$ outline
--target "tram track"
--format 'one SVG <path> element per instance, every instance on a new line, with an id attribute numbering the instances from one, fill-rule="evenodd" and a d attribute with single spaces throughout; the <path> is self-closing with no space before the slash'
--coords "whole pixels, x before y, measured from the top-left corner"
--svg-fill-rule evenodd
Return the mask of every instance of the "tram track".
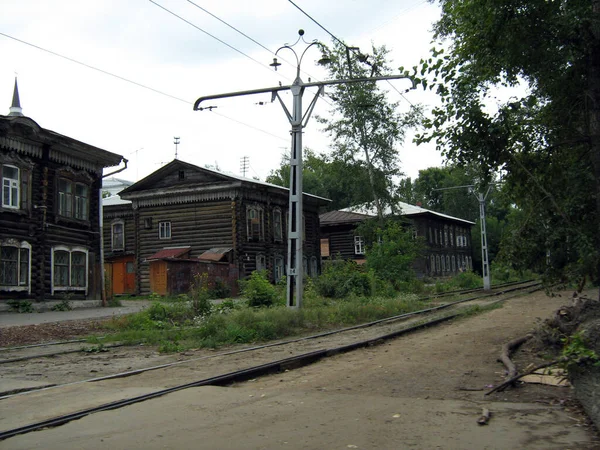
<path id="1" fill-rule="evenodd" d="M 209 359 L 221 359 L 220 364 L 215 365 L 214 371 L 203 370 L 208 375 L 200 379 L 172 385 L 164 389 L 154 389 L 149 393 L 123 398 L 82 409 L 74 413 L 58 415 L 40 420 L 32 420 L 29 425 L 15 426 L 0 433 L 0 439 L 5 439 L 9 437 L 47 427 L 60 425 L 96 412 L 114 409 L 158 397 L 187 388 L 207 385 L 220 386 L 270 373 L 307 365 L 326 357 L 377 344 L 416 330 L 433 326 L 461 315 L 465 309 L 459 306 L 472 302 L 492 304 L 504 301 L 518 295 L 522 292 L 529 293 L 542 289 L 541 284 L 537 283 L 514 286 L 488 293 L 483 296 L 470 297 L 434 307 L 381 320 L 295 339 L 240 349 L 173 363 L 81 381 L 74 383 L 49 387 L 42 390 L 47 392 L 34 391 L 37 397 L 54 391 L 59 392 L 68 388 L 77 390 L 77 385 L 93 382 L 100 383 L 115 382 L 119 379 L 162 369 L 168 369 L 198 363 L 203 367 Z M 224 364 L 223 358 L 251 352 L 251 360 L 259 363 L 252 365 L 224 372 L 218 368 L 235 367 L 235 364 Z M 2 397 L 3 402 L 19 401 L 17 398 L 29 393 L 25 392 Z M 281 347 L 277 354 L 292 353 L 292 356 L 273 360 L 273 347 Z M 337 338 L 323 343 L 322 339 L 333 336 Z M 294 344 L 305 343 L 294 350 Z M 306 345 L 306 341 L 312 341 L 311 348 Z M 247 364 L 248 357 L 239 364 Z M 139 386 L 149 387 L 140 382 Z M 169 378 L 178 379 L 170 374 Z"/>

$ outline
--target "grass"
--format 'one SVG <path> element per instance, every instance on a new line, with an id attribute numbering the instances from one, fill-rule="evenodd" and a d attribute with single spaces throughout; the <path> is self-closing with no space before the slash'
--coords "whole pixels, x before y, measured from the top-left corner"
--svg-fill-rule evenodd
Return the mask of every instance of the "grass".
<path id="1" fill-rule="evenodd" d="M 103 342 L 118 341 L 131 344 L 144 343 L 158 346 L 161 352 L 174 352 L 192 348 L 216 348 L 221 346 L 241 343 L 264 342 L 316 331 L 368 322 L 424 308 L 426 305 L 414 295 L 404 295 L 393 298 L 374 297 L 370 298 L 359 297 L 334 301 L 313 295 L 307 295 L 303 309 L 290 309 L 283 306 L 275 306 L 268 308 L 251 308 L 240 303 L 229 302 L 220 308 L 216 306 L 210 315 L 197 316 L 189 303 L 167 303 L 155 302 L 146 310 L 135 314 L 111 319 L 106 326 L 111 333 Z"/>

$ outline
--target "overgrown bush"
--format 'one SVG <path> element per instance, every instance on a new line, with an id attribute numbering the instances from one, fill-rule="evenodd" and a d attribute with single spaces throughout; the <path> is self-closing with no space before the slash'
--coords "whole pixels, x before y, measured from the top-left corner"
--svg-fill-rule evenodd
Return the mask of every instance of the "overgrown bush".
<path id="1" fill-rule="evenodd" d="M 374 295 L 376 288 L 376 280 L 372 271 L 367 271 L 364 266 L 359 266 L 356 262 L 336 259 L 323 264 L 323 273 L 315 280 L 314 285 L 318 294 L 328 298 L 345 298 L 349 296 L 369 296 Z"/>
<path id="2" fill-rule="evenodd" d="M 208 286 L 208 275 L 205 273 L 194 275 L 192 286 L 191 286 L 189 294 L 189 298 L 191 301 L 191 306 L 196 316 L 206 316 L 210 314 L 212 309 L 212 304 L 210 301 L 210 294 Z"/>
<path id="3" fill-rule="evenodd" d="M 231 288 L 226 282 L 219 278 L 216 278 L 214 286 L 209 293 L 211 298 L 222 299 L 227 298 L 231 296 Z"/>
<path id="4" fill-rule="evenodd" d="M 275 288 L 268 280 L 266 271 L 254 271 L 247 280 L 240 280 L 241 293 L 247 298 L 249 307 L 268 307 L 273 305 L 277 298 L 277 293 Z"/>
<path id="5" fill-rule="evenodd" d="M 481 277 L 473 272 L 469 271 L 465 271 L 458 274 L 447 281 L 441 282 L 436 283 L 435 288 L 436 293 L 441 293 L 450 291 L 454 290 L 467 289 L 472 289 L 479 288 L 483 286 L 483 282 Z"/>
<path id="6" fill-rule="evenodd" d="M 19 313 L 30 313 L 34 312 L 33 304 L 29 301 L 25 300 L 9 300 L 7 303 L 11 309 L 12 310 Z"/>

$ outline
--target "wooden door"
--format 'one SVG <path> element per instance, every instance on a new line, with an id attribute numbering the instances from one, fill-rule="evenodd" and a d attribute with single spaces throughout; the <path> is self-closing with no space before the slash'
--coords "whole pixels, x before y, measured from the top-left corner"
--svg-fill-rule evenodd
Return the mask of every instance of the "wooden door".
<path id="1" fill-rule="evenodd" d="M 167 295 L 167 267 L 165 261 L 151 261 L 150 264 L 150 284 L 151 292 L 161 295 Z"/>

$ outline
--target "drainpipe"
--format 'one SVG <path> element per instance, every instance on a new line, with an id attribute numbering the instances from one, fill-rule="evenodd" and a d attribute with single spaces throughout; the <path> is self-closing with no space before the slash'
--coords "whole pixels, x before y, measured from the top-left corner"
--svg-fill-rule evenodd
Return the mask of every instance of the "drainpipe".
<path id="1" fill-rule="evenodd" d="M 101 298 L 102 306 L 105 307 L 107 306 L 105 279 L 104 256 L 104 249 L 103 226 L 103 217 L 102 186 L 99 190 L 99 223 L 100 245 L 100 250 L 99 254 L 100 260 L 100 271 L 101 293 Z M 125 166 L 107 174 L 101 176 L 102 180 L 107 177 L 121 172 L 127 169 L 128 159 L 122 158 L 124 165 Z"/>

